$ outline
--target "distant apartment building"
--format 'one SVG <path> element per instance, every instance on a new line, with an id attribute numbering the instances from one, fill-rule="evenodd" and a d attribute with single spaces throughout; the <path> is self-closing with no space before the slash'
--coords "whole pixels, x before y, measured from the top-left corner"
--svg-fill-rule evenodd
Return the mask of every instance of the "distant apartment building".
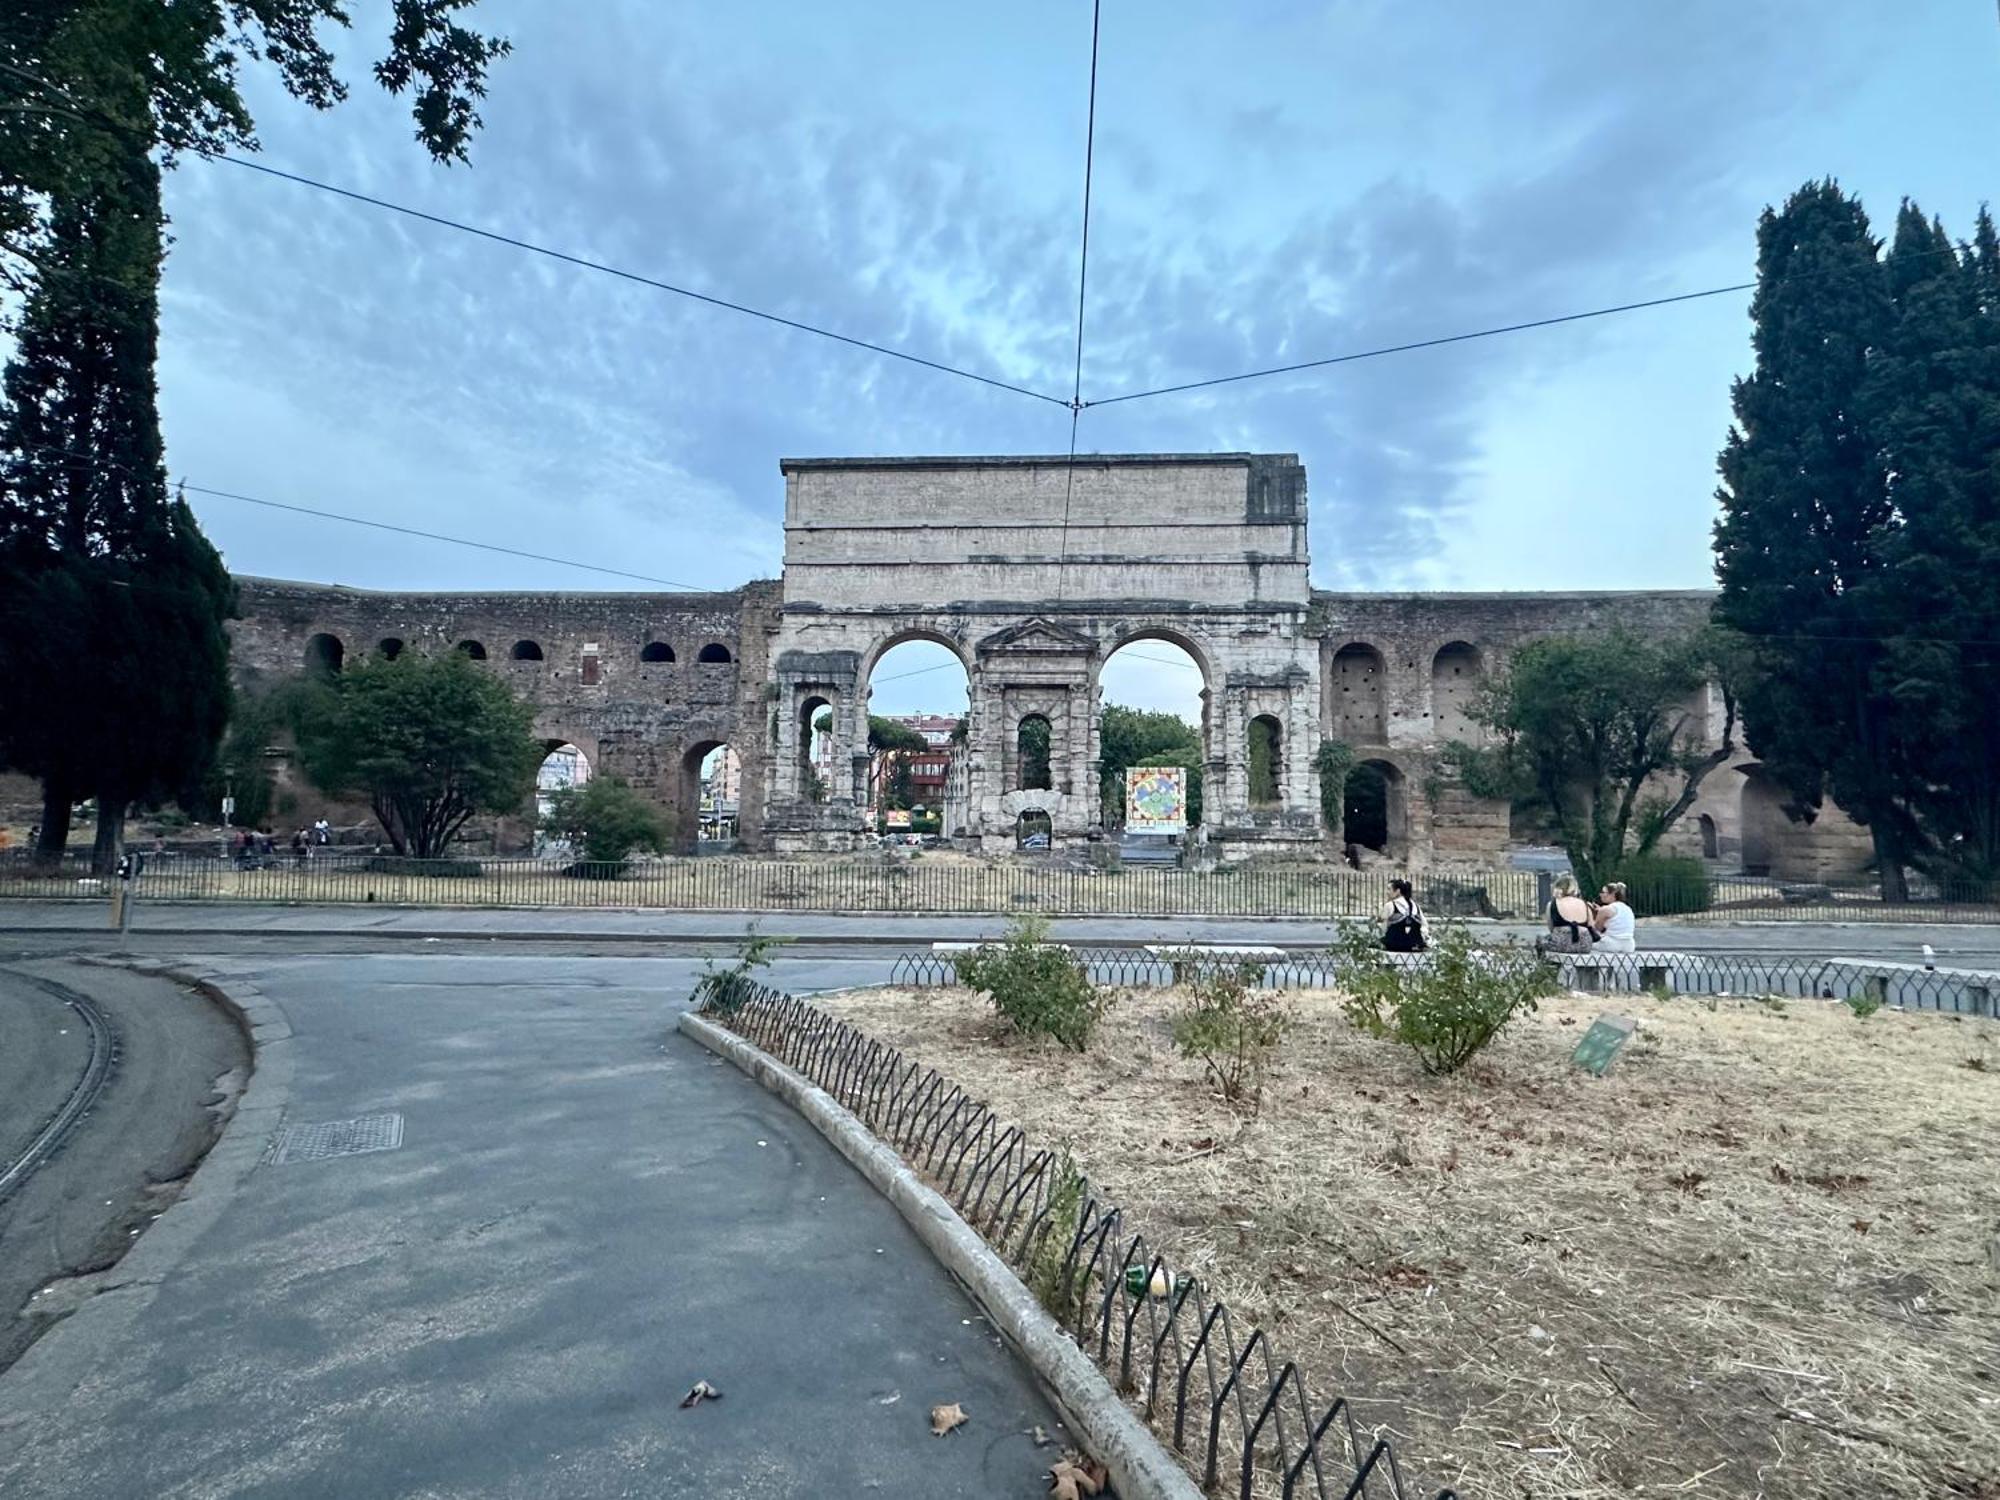
<path id="1" fill-rule="evenodd" d="M 912 714 L 884 716 L 924 737 L 927 748 L 921 751 L 892 752 L 877 758 L 871 788 L 871 803 L 879 814 L 883 810 L 902 769 L 908 767 L 909 806 L 940 814 L 946 833 L 952 829 L 947 813 L 954 763 L 961 759 L 954 737 L 961 719 L 954 715 Z"/>

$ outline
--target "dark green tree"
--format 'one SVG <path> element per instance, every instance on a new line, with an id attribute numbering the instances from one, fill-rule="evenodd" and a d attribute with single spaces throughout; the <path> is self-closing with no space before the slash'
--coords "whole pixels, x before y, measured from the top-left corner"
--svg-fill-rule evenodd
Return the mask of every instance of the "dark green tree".
<path id="1" fill-rule="evenodd" d="M 1138 766 L 1181 766 L 1189 771 L 1189 822 L 1199 823 L 1203 759 L 1200 733 L 1194 726 L 1171 712 L 1140 710 L 1113 704 L 1104 707 L 1099 720 L 1100 803 L 1107 823 L 1122 824 L 1124 810 L 1122 795 L 1124 772 Z"/>
<path id="2" fill-rule="evenodd" d="M 910 772 L 905 760 L 908 755 L 928 749 L 928 742 L 920 732 L 892 718 L 869 714 L 867 744 L 870 754 L 870 786 L 877 788 L 882 806 L 908 808 L 910 796 Z"/>
<path id="3" fill-rule="evenodd" d="M 634 850 L 660 853 L 667 848 L 669 829 L 661 811 L 617 777 L 598 775 L 579 786 L 561 787 L 549 795 L 550 807 L 540 823 L 543 832 L 566 841 L 581 854 L 581 864 L 572 868 L 575 873 L 606 879 L 621 872 Z"/>
<path id="4" fill-rule="evenodd" d="M 1530 642 L 1481 690 L 1470 713 L 1489 732 L 1487 745 L 1447 745 L 1443 762 L 1477 795 L 1532 803 L 1546 810 L 1579 879 L 1590 890 L 1612 877 L 1627 856 L 1647 856 L 1696 798 L 1704 778 L 1734 753 L 1735 708 L 1725 679 L 1725 726 L 1720 744 L 1711 749 L 1690 703 L 1717 669 L 1715 648 L 1705 635 L 1658 642 L 1616 628 L 1597 635 Z"/>
<path id="5" fill-rule="evenodd" d="M 415 858 L 437 858 L 473 815 L 516 813 L 529 795 L 544 751 L 529 735 L 532 713 L 499 679 L 456 651 L 429 658 L 407 651 L 391 661 L 371 655 L 305 697 L 296 723 L 301 765 L 314 784 L 327 794 L 365 796 L 396 852 Z"/>
<path id="6" fill-rule="evenodd" d="M 1941 225 L 1905 201 L 1883 269 L 1893 310 L 1891 325 L 1871 364 L 1865 410 L 1879 450 L 1891 520 L 1878 531 L 1885 607 L 1896 611 L 1873 622 L 1881 634 L 1881 657 L 1871 677 L 1877 696 L 1889 701 L 1898 756 L 1912 774 L 1902 791 L 1915 826 L 1907 857 L 1954 886 L 2000 884 L 2000 589 L 1992 582 L 2000 568 L 2000 307 L 1991 284 L 1995 237 L 1990 215 L 1981 214 L 1974 244 L 1961 254 Z"/>
<path id="7" fill-rule="evenodd" d="M 0 763 L 42 778 L 45 797 L 38 856 L 58 857 L 67 843 L 72 802 L 94 796 L 98 804 L 97 868 L 104 870 L 118 857 L 128 807 L 174 796 L 203 776 L 228 715 L 226 618 L 234 611 L 233 584 L 184 503 L 169 497 L 163 469 L 154 380 L 160 212 L 158 169 L 141 155 L 124 160 L 125 174 L 99 173 L 89 192 L 56 203 L 40 275 L 27 299 L 13 356 L 0 383 L 0 616 Z"/>

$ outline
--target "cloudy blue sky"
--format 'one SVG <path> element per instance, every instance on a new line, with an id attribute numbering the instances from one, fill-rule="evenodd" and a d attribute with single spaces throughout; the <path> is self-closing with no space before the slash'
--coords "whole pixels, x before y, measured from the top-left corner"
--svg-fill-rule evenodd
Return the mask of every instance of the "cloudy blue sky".
<path id="1" fill-rule="evenodd" d="M 2000 20 L 1992 0 L 1695 0 L 1691 3 L 1199 4 L 1106 0 L 1084 391 L 1086 398 L 1747 279 L 1756 213 L 1812 175 L 1836 174 L 1887 225 L 1903 193 L 1965 232 L 2000 162 Z M 161 375 L 170 467 L 189 481 L 717 587 L 778 570 L 782 455 L 1062 451 L 1067 413 L 220 165 L 189 161 L 173 175 Z M 362 3 L 343 49 L 353 100 L 320 116 L 252 80 L 266 162 L 1029 385 L 1066 393 L 1073 336 L 1089 0 L 968 8 L 904 3 L 695 6 L 656 0 L 485 0 L 479 18 L 517 48 L 496 70 L 470 167 L 435 167 L 411 140 L 405 112 L 364 78 L 383 31 L 379 4 Z M 1700 587 L 1729 382 L 1749 361 L 1743 297 L 1728 298 L 1085 412 L 1083 450 L 1290 449 L 1308 465 L 1315 579 L 1332 588 Z M 214 500 L 196 502 L 236 570 L 393 588 L 617 587 L 616 579 Z"/>

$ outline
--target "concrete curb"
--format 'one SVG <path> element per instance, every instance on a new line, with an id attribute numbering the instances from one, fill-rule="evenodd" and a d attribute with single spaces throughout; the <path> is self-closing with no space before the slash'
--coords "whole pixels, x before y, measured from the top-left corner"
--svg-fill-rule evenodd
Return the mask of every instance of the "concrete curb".
<path id="1" fill-rule="evenodd" d="M 116 1265 L 100 1274 L 94 1294 L 37 1340 L 0 1379 L 0 1457 L 10 1456 L 26 1442 L 43 1417 L 64 1405 L 74 1391 L 125 1342 L 132 1324 L 221 1214 L 263 1157 L 269 1139 L 281 1123 L 289 1099 L 295 1067 L 292 1028 L 280 1008 L 251 984 L 220 972 L 159 961 L 83 958 L 83 962 L 122 968 L 190 985 L 225 1012 L 243 1032 L 250 1051 L 250 1073 L 245 1088 L 216 1140 L 173 1203 L 139 1235 Z"/>
<path id="2" fill-rule="evenodd" d="M 1145 1425 L 1122 1402 L 1086 1354 L 1065 1335 L 1006 1264 L 937 1192 L 926 1186 L 896 1152 L 828 1094 L 791 1069 L 733 1033 L 690 1012 L 682 1012 L 677 1025 L 683 1034 L 731 1063 L 792 1106 L 895 1207 L 934 1255 L 966 1288 L 996 1330 L 1031 1368 L 1070 1429 L 1079 1436 L 1088 1452 L 1105 1464 L 1121 1500 L 1202 1500 L 1203 1492 Z"/>

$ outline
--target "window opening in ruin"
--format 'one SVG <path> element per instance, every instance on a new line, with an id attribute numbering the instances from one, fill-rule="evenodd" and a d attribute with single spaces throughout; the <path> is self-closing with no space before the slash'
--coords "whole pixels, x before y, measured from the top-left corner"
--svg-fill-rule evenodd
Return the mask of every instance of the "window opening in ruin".
<path id="1" fill-rule="evenodd" d="M 1702 854 L 1705 859 L 1713 860 L 1719 858 L 1719 840 L 1717 826 L 1714 818 L 1707 814 L 1701 814 L 1698 818 Z"/>
<path id="2" fill-rule="evenodd" d="M 344 645 L 338 637 L 327 633 L 319 633 L 309 637 L 304 650 L 304 664 L 307 672 L 325 675 L 332 675 L 341 672 L 344 660 Z"/>
<path id="3" fill-rule="evenodd" d="M 487 653 L 483 643 L 476 640 L 468 639 L 459 641 L 454 649 L 460 652 L 472 660 L 482 661 L 487 659 Z"/>
<path id="4" fill-rule="evenodd" d="M 1328 672 L 1329 714 L 1334 738 L 1350 745 L 1378 745 L 1386 742 L 1386 673 L 1384 657 L 1377 649 L 1364 643 L 1349 643 L 1334 654 Z"/>
<path id="5" fill-rule="evenodd" d="M 673 663 L 676 658 L 671 646 L 663 642 L 653 641 L 645 645 L 640 652 L 640 661 L 648 663 Z M 704 654 L 702 660 L 712 659 Z M 726 653 L 721 659 L 728 660 Z"/>
<path id="6" fill-rule="evenodd" d="M 732 661 L 731 653 L 724 644 L 711 642 L 701 648 L 697 658 L 699 663 L 725 664 Z"/>
<path id="7" fill-rule="evenodd" d="M 1052 842 L 1052 820 L 1050 814 L 1043 810 L 1031 809 L 1022 812 L 1017 819 L 1016 834 L 1017 848 L 1025 852 L 1044 852 L 1050 849 Z"/>
<path id="8" fill-rule="evenodd" d="M 737 751 L 727 743 L 696 747 L 688 757 L 695 770 L 693 794 L 694 853 L 722 853 L 738 847 L 743 781 L 742 761 Z"/>
<path id="9" fill-rule="evenodd" d="M 542 831 L 542 824 L 552 810 L 554 793 L 564 788 L 583 787 L 593 774 L 589 759 L 579 747 L 570 742 L 544 741 L 545 756 L 537 772 L 535 797 L 536 813 L 533 849 L 536 857 L 569 860 L 576 856 L 564 839 L 552 839 Z"/>
<path id="10" fill-rule="evenodd" d="M 1248 725 L 1248 779 L 1249 799 L 1253 806 L 1270 807 L 1280 803 L 1282 755 L 1282 729 L 1276 717 L 1267 714 L 1254 717 Z"/>
<path id="11" fill-rule="evenodd" d="M 1039 714 L 1030 714 L 1021 719 L 1017 733 L 1017 790 L 1047 790 L 1052 788 L 1051 768 L 1052 730 L 1049 719 Z"/>
<path id="12" fill-rule="evenodd" d="M 404 642 L 401 638 L 387 637 L 378 642 L 377 652 L 381 658 L 392 661 L 398 658 L 404 649 Z"/>
<path id="13" fill-rule="evenodd" d="M 1475 739 L 1476 727 L 1470 715 L 1481 677 L 1481 660 L 1477 648 L 1462 640 L 1443 646 L 1435 655 L 1432 668 L 1433 734 L 1440 741 Z"/>
<path id="14" fill-rule="evenodd" d="M 800 729 L 797 749 L 800 796 L 806 801 L 817 804 L 827 801 L 831 793 L 831 747 L 834 736 L 834 710 L 826 697 L 815 695 L 806 699 L 800 708 Z"/>
<path id="15" fill-rule="evenodd" d="M 1365 761 L 1353 767 L 1346 779 L 1343 796 L 1343 843 L 1352 849 L 1388 853 L 1392 842 L 1392 822 L 1399 810 L 1391 805 L 1400 802 L 1400 797 L 1393 795 L 1399 774 L 1393 766 L 1381 761 Z"/>
<path id="16" fill-rule="evenodd" d="M 581 659 L 581 680 L 584 685 L 599 685 L 601 678 L 600 657 L 594 653 L 587 653 Z"/>
<path id="17" fill-rule="evenodd" d="M 1203 782 L 1207 752 L 1205 678 L 1200 664 L 1186 648 L 1168 639 L 1144 637 L 1123 644 L 1107 658 L 1099 674 L 1098 746 L 1100 766 L 1099 807 L 1104 827 L 1120 831 L 1126 826 L 1129 773 L 1133 767 L 1180 766 L 1185 772 L 1187 826 L 1199 826 L 1203 815 Z M 1142 846 L 1169 843 L 1166 835 L 1133 840 L 1127 850 L 1136 858 Z"/>
<path id="18" fill-rule="evenodd" d="M 511 650 L 511 659 L 517 661 L 530 661 L 539 662 L 545 659 L 542 647 L 533 640 L 523 639 L 515 643 Z"/>
<path id="19" fill-rule="evenodd" d="M 865 797 L 876 828 L 884 832 L 953 836 L 964 829 L 971 800 L 968 762 L 968 676 L 957 652 L 936 638 L 917 636 L 896 639 L 874 657 L 865 681 L 868 761 Z M 830 743 L 828 757 L 852 764 Z"/>

